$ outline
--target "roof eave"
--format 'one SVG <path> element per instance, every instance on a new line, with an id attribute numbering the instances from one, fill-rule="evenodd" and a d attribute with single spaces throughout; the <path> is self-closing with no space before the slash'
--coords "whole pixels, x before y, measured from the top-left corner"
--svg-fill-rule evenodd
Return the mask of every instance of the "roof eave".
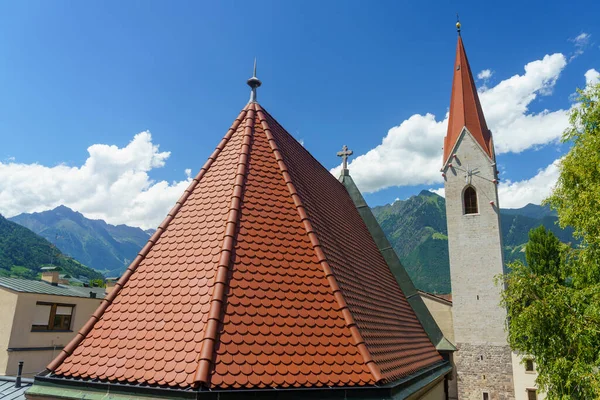
<path id="1" fill-rule="evenodd" d="M 28 390 L 27 395 L 29 399 L 51 399 L 72 400 L 84 398 L 92 400 L 98 400 L 105 399 L 108 393 L 113 400 L 146 400 L 158 398 L 175 400 L 184 399 L 215 399 L 223 400 L 243 398 L 245 394 L 254 399 L 260 392 L 260 397 L 265 399 L 276 398 L 305 399 L 326 397 L 331 398 L 347 398 L 349 392 L 353 392 L 352 398 L 373 399 L 401 399 L 409 395 L 417 393 L 437 383 L 453 369 L 449 361 L 442 361 L 401 379 L 381 386 L 318 387 L 312 388 L 289 388 L 210 390 L 204 388 L 187 390 L 165 387 L 155 387 L 121 383 L 102 382 L 86 380 L 80 380 L 49 376 L 36 376 L 32 387 Z"/>
<path id="2" fill-rule="evenodd" d="M 453 352 L 458 350 L 457 347 L 444 337 L 442 337 L 442 339 L 437 343 L 436 348 L 439 352 Z"/>
<path id="3" fill-rule="evenodd" d="M 424 291 L 418 289 L 419 294 L 423 295 L 423 296 L 439 302 L 450 306 L 453 304 L 451 300 L 448 300 L 435 294 Z"/>
<path id="4" fill-rule="evenodd" d="M 96 292 L 96 298 L 92 297 L 83 295 L 75 294 L 63 294 L 49 293 L 40 291 L 30 290 L 17 289 L 0 283 L 0 289 L 4 289 L 13 294 L 18 295 L 22 293 L 29 294 L 35 294 L 47 296 L 54 296 L 70 298 L 89 299 L 98 300 L 102 300 L 104 299 L 103 295 L 101 298 L 101 292 Z"/>

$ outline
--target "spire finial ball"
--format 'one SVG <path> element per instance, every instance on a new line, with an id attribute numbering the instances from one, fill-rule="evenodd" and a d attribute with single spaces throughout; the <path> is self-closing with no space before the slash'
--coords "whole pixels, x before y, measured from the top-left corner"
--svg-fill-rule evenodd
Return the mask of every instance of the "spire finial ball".
<path id="1" fill-rule="evenodd" d="M 461 28 L 461 24 L 462 23 L 458 22 L 456 24 L 457 31 L 459 31 L 460 33 Z"/>
<path id="2" fill-rule="evenodd" d="M 249 103 L 255 103 L 257 98 L 257 91 L 256 89 L 261 86 L 261 82 L 256 76 L 256 59 L 255 57 L 254 64 L 253 75 L 252 77 L 248 79 L 247 83 L 251 88 L 251 94 L 250 98 Z"/>

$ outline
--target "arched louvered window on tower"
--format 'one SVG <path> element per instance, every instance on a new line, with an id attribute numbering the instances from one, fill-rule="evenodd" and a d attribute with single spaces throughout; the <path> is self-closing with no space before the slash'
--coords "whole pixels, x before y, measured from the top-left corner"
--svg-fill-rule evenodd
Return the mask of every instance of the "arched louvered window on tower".
<path id="1" fill-rule="evenodd" d="M 475 190 L 471 185 L 464 190 L 463 198 L 464 208 L 464 214 L 477 214 L 478 212 L 477 195 Z"/>

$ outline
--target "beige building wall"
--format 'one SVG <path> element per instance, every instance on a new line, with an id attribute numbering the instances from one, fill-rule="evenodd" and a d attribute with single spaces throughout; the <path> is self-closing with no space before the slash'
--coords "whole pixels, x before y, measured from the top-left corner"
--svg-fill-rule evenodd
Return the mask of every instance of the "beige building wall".
<path id="1" fill-rule="evenodd" d="M 413 394 L 406 398 L 406 400 L 446 400 L 444 389 L 444 379 L 440 380 L 440 381 L 433 383 L 417 392 Z"/>
<path id="2" fill-rule="evenodd" d="M 454 330 L 452 312 L 452 303 L 443 299 L 440 299 L 423 292 L 419 292 L 419 294 L 437 324 L 442 331 L 444 337 L 454 344 Z"/>
<path id="3" fill-rule="evenodd" d="M 515 400 L 528 400 L 528 389 L 536 389 L 535 381 L 537 374 L 535 371 L 536 364 L 534 363 L 534 372 L 526 371 L 525 365 L 521 363 L 523 359 L 522 355 L 512 352 L 512 358 L 515 388 Z M 537 400 L 544 400 L 546 397 L 544 393 L 537 392 Z"/>
<path id="4" fill-rule="evenodd" d="M 419 294 L 435 321 L 442 331 L 444 337 L 454 344 L 454 331 L 452 311 L 452 304 L 450 301 L 436 297 L 428 293 L 419 291 Z M 457 375 L 453 357 L 451 356 L 450 360 L 453 365 L 453 370 L 448 382 L 448 400 L 457 400 L 458 398 Z"/>
<path id="5" fill-rule="evenodd" d="M 421 397 L 420 396 L 420 400 L 445 400 L 444 385 L 443 381 L 441 381 L 427 392 Z"/>
<path id="6" fill-rule="evenodd" d="M 8 353 L 6 350 L 9 346 L 9 341 L 11 334 L 11 329 L 13 324 L 13 320 L 17 303 L 17 297 L 16 293 L 6 290 L 0 289 L 0 375 L 6 375 L 5 371 L 6 371 L 9 360 Z"/>
<path id="7" fill-rule="evenodd" d="M 4 288 L 0 288 L 0 307 L 4 307 L 3 296 L 14 297 L 14 318 L 9 318 L 3 311 L 0 315 L 0 342 L 2 346 L 0 350 L 0 375 L 16 375 L 19 361 L 24 361 L 23 376 L 30 377 L 44 370 L 46 366 L 75 335 L 87 321 L 100 304 L 103 299 L 50 295 L 31 293 L 14 292 Z M 53 331 L 45 332 L 31 332 L 36 302 L 57 303 L 75 305 L 72 319 L 71 330 L 66 332 Z M 51 348 L 44 350 L 36 350 L 36 348 Z"/>

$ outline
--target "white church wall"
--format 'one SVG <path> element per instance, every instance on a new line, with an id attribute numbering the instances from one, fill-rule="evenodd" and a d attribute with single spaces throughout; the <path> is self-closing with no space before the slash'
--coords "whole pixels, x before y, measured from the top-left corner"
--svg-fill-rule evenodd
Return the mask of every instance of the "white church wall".
<path id="1" fill-rule="evenodd" d="M 496 167 L 466 129 L 454 149 L 455 156 L 450 161 L 451 165 L 445 170 L 445 190 L 453 305 L 454 340 L 458 350 L 454 355 L 458 373 L 459 399 L 464 400 L 480 400 L 484 398 L 509 400 L 514 399 L 514 388 L 511 353 L 507 342 L 505 328 L 506 312 L 500 305 L 501 288 L 495 285 L 494 277 L 503 273 L 503 259 L 497 188 L 494 182 Z M 478 207 L 477 214 L 464 214 L 463 193 L 468 184 L 476 190 Z M 470 168 L 472 173 L 469 179 L 467 172 Z"/>
<path id="2" fill-rule="evenodd" d="M 534 371 L 527 371 L 525 365 L 521 363 L 524 357 L 518 354 L 513 352 L 512 355 L 513 372 L 514 376 L 515 394 L 515 400 L 529 400 L 528 393 L 529 390 L 536 390 L 535 379 L 537 378 L 537 374 L 535 371 L 536 366 L 534 362 Z M 544 400 L 546 397 L 544 393 L 537 392 L 537 400 Z"/>
<path id="3" fill-rule="evenodd" d="M 500 288 L 494 284 L 494 277 L 503 272 L 502 241 L 499 222 L 497 188 L 493 181 L 495 177 L 495 167 L 470 134 L 465 132 L 455 149 L 456 158 L 451 159 L 452 167 L 447 168 L 445 188 L 453 301 L 455 338 L 457 342 L 480 343 L 507 345 L 505 327 L 506 311 L 500 307 Z M 465 215 L 463 207 L 463 192 L 467 185 L 465 176 L 467 168 L 476 169 L 470 180 L 470 184 L 477 191 L 478 213 Z"/>

